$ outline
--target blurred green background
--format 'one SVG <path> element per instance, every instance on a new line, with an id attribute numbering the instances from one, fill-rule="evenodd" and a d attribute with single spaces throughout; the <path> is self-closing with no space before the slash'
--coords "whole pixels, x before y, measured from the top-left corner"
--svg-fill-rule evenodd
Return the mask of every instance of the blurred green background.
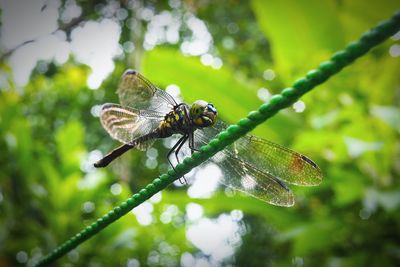
<path id="1" fill-rule="evenodd" d="M 117 145 L 102 128 L 98 116 L 100 105 L 106 102 L 118 102 L 115 92 L 120 76 L 126 68 L 136 68 L 157 85 L 181 96 L 188 104 L 200 98 L 214 103 L 224 121 L 232 124 L 313 68 L 378 22 L 389 17 L 400 8 L 399 0 L 363 1 L 359 0 L 325 1 L 312 0 L 290 1 L 209 1 L 172 0 L 166 1 L 91 1 L 71 0 L 49 1 L 13 1 L 1 0 L 0 80 L 0 266 L 33 266 L 41 257 L 150 182 L 166 169 L 167 143 L 159 140 L 148 152 L 131 151 L 105 169 L 94 170 L 90 164 Z M 195 194 L 194 186 L 172 185 L 56 262 L 54 266 L 329 266 L 399 266 L 400 262 L 400 74 L 400 32 L 305 96 L 291 108 L 282 111 L 252 133 L 308 155 L 321 167 L 325 177 L 321 186 L 310 188 L 291 187 L 296 195 L 296 205 L 291 208 L 276 207 L 221 187 L 214 193 Z"/>

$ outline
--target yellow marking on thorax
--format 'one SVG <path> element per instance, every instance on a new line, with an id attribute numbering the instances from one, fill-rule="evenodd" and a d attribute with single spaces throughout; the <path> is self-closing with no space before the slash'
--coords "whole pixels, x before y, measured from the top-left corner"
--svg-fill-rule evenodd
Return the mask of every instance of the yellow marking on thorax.
<path id="1" fill-rule="evenodd" d="M 203 124 L 203 120 L 200 118 L 198 118 L 194 120 L 195 124 L 198 125 L 202 125 Z"/>

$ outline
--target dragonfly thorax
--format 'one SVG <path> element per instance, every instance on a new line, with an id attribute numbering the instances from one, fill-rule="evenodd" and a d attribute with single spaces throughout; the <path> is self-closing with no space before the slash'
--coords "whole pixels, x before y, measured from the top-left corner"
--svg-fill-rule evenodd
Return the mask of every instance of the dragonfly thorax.
<path id="1" fill-rule="evenodd" d="M 194 130 L 189 115 L 189 111 L 190 107 L 184 103 L 182 103 L 176 106 L 175 106 L 173 110 L 166 114 L 163 120 L 160 125 L 159 130 L 161 130 L 161 136 L 166 137 L 176 133 L 185 134 L 189 132 Z"/>
<path id="2" fill-rule="evenodd" d="M 217 117 L 217 111 L 213 104 L 207 102 L 203 100 L 199 100 L 195 102 L 194 102 L 190 108 L 189 114 L 193 123 L 195 127 L 200 128 L 208 127 L 214 125 L 216 121 Z"/>
<path id="3" fill-rule="evenodd" d="M 173 110 L 166 114 L 163 121 L 161 123 L 159 129 L 160 137 L 166 137 L 176 133 L 179 133 L 184 135 L 197 129 L 212 126 L 216 122 L 217 116 L 217 111 L 213 105 L 202 100 L 198 100 L 190 106 L 184 103 L 175 106 Z"/>

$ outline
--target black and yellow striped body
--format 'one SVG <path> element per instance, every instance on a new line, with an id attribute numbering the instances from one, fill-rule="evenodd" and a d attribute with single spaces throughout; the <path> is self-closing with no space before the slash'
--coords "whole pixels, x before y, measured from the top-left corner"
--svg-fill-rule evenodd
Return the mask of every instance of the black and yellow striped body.
<path id="1" fill-rule="evenodd" d="M 174 134 L 180 134 L 184 136 L 188 135 L 197 129 L 207 127 L 214 124 L 217 112 L 213 105 L 201 100 L 196 102 L 191 106 L 184 103 L 177 105 L 169 112 L 165 115 L 163 119 L 155 130 L 132 141 L 129 145 L 135 147 L 146 142 L 147 141 L 158 138 L 166 138 L 171 136 Z"/>
<path id="2" fill-rule="evenodd" d="M 189 116 L 189 109 L 190 107 L 186 104 L 180 104 L 171 111 L 165 115 L 164 120 L 161 121 L 160 125 L 157 130 L 162 138 L 168 137 L 174 134 L 178 134 L 178 133 L 183 135 L 188 133 L 189 131 L 193 131 L 194 129 Z"/>

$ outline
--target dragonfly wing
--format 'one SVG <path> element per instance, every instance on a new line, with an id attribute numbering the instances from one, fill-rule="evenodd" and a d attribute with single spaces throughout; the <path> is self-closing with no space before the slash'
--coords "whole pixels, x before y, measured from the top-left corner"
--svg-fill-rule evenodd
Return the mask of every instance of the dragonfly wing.
<path id="1" fill-rule="evenodd" d="M 223 184 L 229 187 L 253 196 L 270 204 L 281 206 L 294 206 L 294 196 L 291 190 L 281 181 L 270 174 L 262 170 L 260 170 L 236 157 L 225 153 L 223 151 L 216 154 L 211 160 L 219 166 L 220 166 L 223 174 L 219 181 Z"/>
<path id="2" fill-rule="evenodd" d="M 314 186 L 319 184 L 322 182 L 323 176 L 319 167 L 309 158 L 301 154 L 279 145 L 252 135 L 246 135 L 235 143 L 240 157 L 245 159 L 254 166 L 259 169 L 265 170 L 287 183 L 304 186 Z"/>
<path id="3" fill-rule="evenodd" d="M 292 184 L 306 186 L 314 186 L 319 184 L 322 182 L 323 176 L 319 167 L 309 158 L 301 154 L 279 145 L 261 138 L 248 134 L 235 142 L 235 146 L 228 146 L 225 150 L 233 155 L 237 154 L 238 157 L 259 169 L 269 173 L 283 181 Z M 209 127 L 196 132 L 197 137 L 203 140 L 201 145 L 208 142 L 213 137 L 221 131 L 227 128 L 226 124 L 218 120 L 218 123 L 213 127 Z"/>
<path id="4" fill-rule="evenodd" d="M 287 186 L 282 181 L 263 169 L 259 169 L 248 162 L 246 158 L 242 158 L 240 154 L 236 153 L 235 143 L 213 156 L 210 160 L 219 166 L 223 174 L 219 181 L 220 183 L 237 190 L 246 193 L 273 205 L 284 206 L 292 206 L 294 203 L 294 198 L 293 194 Z M 196 146 L 200 146 L 205 144 L 219 132 L 225 128 L 222 122 L 211 128 L 207 128 L 195 131 L 195 138 Z"/>
<path id="5" fill-rule="evenodd" d="M 139 73 L 137 71 L 128 69 L 124 73 L 121 78 L 117 91 L 121 105 L 138 109 L 145 110 L 157 110 L 158 112 L 166 114 L 177 104 L 173 97 L 166 92 L 158 88 Z"/>
<path id="6" fill-rule="evenodd" d="M 158 127 L 160 122 L 163 118 L 163 114 L 158 112 L 136 109 L 115 104 L 104 104 L 100 115 L 100 119 L 103 127 L 109 134 L 113 138 L 123 143 L 128 144 L 133 140 L 154 131 Z M 143 146 L 139 146 L 139 148 L 145 149 L 144 143 Z"/>

